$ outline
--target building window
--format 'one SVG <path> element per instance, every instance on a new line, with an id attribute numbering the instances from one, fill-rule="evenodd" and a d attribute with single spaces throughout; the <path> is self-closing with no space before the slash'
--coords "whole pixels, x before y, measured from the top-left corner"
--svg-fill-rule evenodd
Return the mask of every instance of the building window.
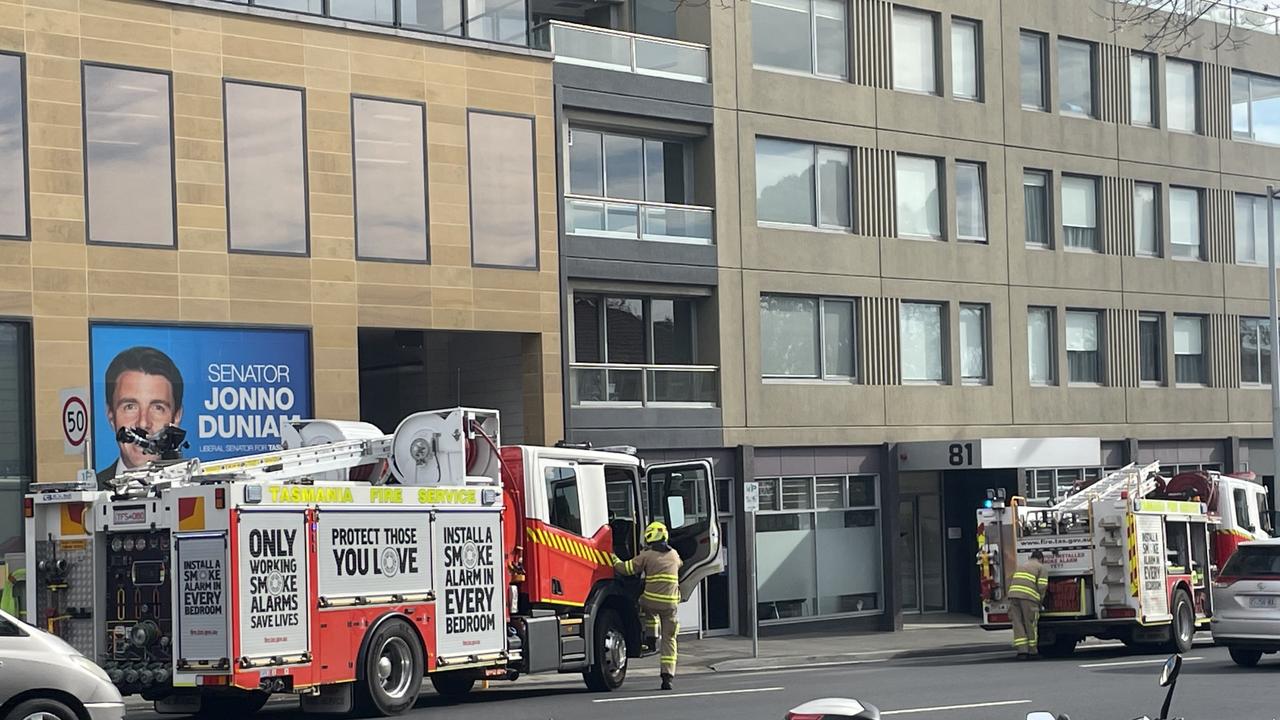
<path id="1" fill-rule="evenodd" d="M 969 384 L 984 384 L 989 382 L 989 370 L 987 358 L 987 349 L 989 345 L 988 320 L 989 310 L 987 305 L 971 304 L 961 304 L 959 308 L 959 322 L 962 382 Z"/>
<path id="2" fill-rule="evenodd" d="M 529 117 L 470 111 L 468 115 L 468 145 L 471 217 L 472 259 L 474 265 L 531 269 L 538 268 L 537 195 L 535 176 L 534 120 Z"/>
<path id="3" fill-rule="evenodd" d="M 529 32 L 528 14 L 525 0 L 467 0 L 467 35 L 472 38 L 514 45 L 527 45 Z"/>
<path id="4" fill-rule="evenodd" d="M 846 299 L 802 297 L 775 295 L 761 295 L 762 376 L 769 378 L 796 378 L 850 380 L 856 377 L 856 322 L 853 301 Z"/>
<path id="5" fill-rule="evenodd" d="M 1158 185 L 1148 183 L 1135 183 L 1133 194 L 1134 233 L 1136 254 L 1140 256 L 1157 257 L 1161 254 L 1161 241 Z"/>
<path id="6" fill-rule="evenodd" d="M 840 79 L 847 79 L 847 30 L 846 23 L 847 5 L 844 0 L 763 0 L 752 3 L 752 11 L 754 66 L 761 68 L 796 72 Z"/>
<path id="7" fill-rule="evenodd" d="M 1192 188 L 1173 187 L 1169 192 L 1171 224 L 1171 240 L 1172 250 L 1174 258 L 1195 259 L 1202 259 L 1201 211 L 1201 195 L 1199 190 Z"/>
<path id="8" fill-rule="evenodd" d="M 1206 383 L 1206 363 L 1203 349 L 1204 331 L 1204 318 L 1199 316 L 1187 316 L 1175 315 L 1173 325 L 1176 380 L 1178 384 L 1202 385 Z"/>
<path id="9" fill-rule="evenodd" d="M 1087 117 L 1095 117 L 1094 98 L 1095 68 L 1094 63 L 1094 48 L 1092 44 L 1075 40 L 1060 38 L 1058 42 L 1059 66 L 1058 81 L 1060 90 L 1059 107 L 1060 111 L 1066 114 Z"/>
<path id="10" fill-rule="evenodd" d="M 172 137 L 170 76 L 166 73 L 85 64 L 83 68 L 85 160 L 86 172 L 87 235 L 90 242 L 172 247 L 175 243 L 174 166 Z"/>
<path id="11" fill-rule="evenodd" d="M 1234 199 L 1236 260 L 1238 264 L 1246 264 L 1267 265 L 1268 252 L 1267 199 L 1263 196 L 1236 194 Z"/>
<path id="12" fill-rule="evenodd" d="M 1198 73 L 1196 63 L 1169 58 L 1166 62 L 1165 89 L 1168 126 L 1170 130 L 1191 133 L 1198 133 L 1199 103 Z"/>
<path id="13" fill-rule="evenodd" d="M 941 239 L 942 235 L 939 160 L 932 158 L 904 155 L 897 155 L 896 160 L 897 231 L 899 236 L 935 239 Z"/>
<path id="14" fill-rule="evenodd" d="M 1097 224 L 1097 178 L 1073 176 L 1063 176 L 1062 181 L 1062 203 L 1064 242 L 1064 247 L 1071 249 L 1087 250 L 1095 252 L 1099 251 L 1099 242 Z"/>
<path id="15" fill-rule="evenodd" d="M 1156 118 L 1155 103 L 1155 60 L 1151 54 L 1135 52 L 1130 55 L 1129 69 L 1130 73 L 1129 82 L 1131 113 L 1131 125 L 1143 127 L 1154 127 Z"/>
<path id="16" fill-rule="evenodd" d="M 717 367 L 701 364 L 698 345 L 697 300 L 688 298 L 625 297 L 575 293 L 573 297 L 573 355 L 571 367 L 571 399 L 575 405 L 600 403 L 714 405 L 718 400 Z"/>
<path id="17" fill-rule="evenodd" d="M 758 480 L 761 506 L 756 520 L 757 544 L 757 613 L 762 622 L 811 617 L 878 613 L 882 611 L 882 561 L 878 477 L 873 475 L 768 478 Z"/>
<path id="18" fill-rule="evenodd" d="M 1020 35 L 1020 84 L 1021 104 L 1024 109 L 1047 111 L 1046 54 L 1047 38 L 1044 34 L 1023 31 Z"/>
<path id="19" fill-rule="evenodd" d="M 32 392 L 34 382 L 31 360 L 32 345 L 30 325 L 18 322 L 0 323 L 0 410 L 6 420 L 7 430 L 0 438 L 0 553 L 22 552 L 24 529 L 22 501 L 31 483 L 34 469 L 32 429 L 34 425 L 32 414 L 33 403 Z"/>
<path id="20" fill-rule="evenodd" d="M 528 44 L 527 10 L 525 0 L 468 0 L 465 4 L 460 0 L 229 0 L 236 3 L 276 8 L 372 24 L 393 26 L 446 35 L 468 37 L 508 44 L 524 46 Z"/>
<path id="21" fill-rule="evenodd" d="M 554 467 L 546 467 L 544 472 L 549 506 L 548 524 L 577 535 L 582 535 L 582 516 L 576 471 L 570 467 Z"/>
<path id="22" fill-rule="evenodd" d="M 851 197 L 850 154 L 849 149 L 767 138 L 756 138 L 757 221 L 845 230 L 852 226 Z"/>
<path id="23" fill-rule="evenodd" d="M 1161 384 L 1164 380 L 1164 347 L 1163 316 L 1158 313 L 1139 313 L 1140 382 L 1148 384 Z"/>
<path id="24" fill-rule="evenodd" d="M 1280 143 L 1280 79 L 1236 71 L 1232 73 L 1231 88 L 1232 118 L 1233 137 L 1274 144 Z"/>
<path id="25" fill-rule="evenodd" d="M 1062 468 L 1028 469 L 1024 471 L 1024 495 L 1027 499 L 1057 501 L 1061 500 L 1074 491 L 1088 486 L 1118 469 L 1107 467 L 1086 467 L 1082 468 Z"/>
<path id="26" fill-rule="evenodd" d="M 956 203 L 958 240 L 985 243 L 987 238 L 984 173 L 982 164 L 970 162 L 956 162 Z"/>
<path id="27" fill-rule="evenodd" d="M 932 94 L 938 94 L 937 68 L 936 15 L 895 5 L 893 12 L 892 24 L 893 65 L 894 87 L 899 90 Z"/>
<path id="28" fill-rule="evenodd" d="M 1032 385 L 1050 385 L 1056 382 L 1055 317 L 1055 311 L 1051 308 L 1030 307 L 1028 311 L 1028 323 L 1027 327 L 1028 341 L 1029 378 Z"/>
<path id="29" fill-rule="evenodd" d="M 428 258 L 428 234 L 424 139 L 424 108 L 421 104 L 352 97 L 352 120 L 357 256 L 366 258 L 425 262 Z"/>
<path id="30" fill-rule="evenodd" d="M 1239 335 L 1241 363 L 1241 378 L 1243 383 L 1251 385 L 1271 385 L 1271 351 L 1270 324 L 1266 318 L 1241 318 L 1239 322 Z"/>
<path id="31" fill-rule="evenodd" d="M 903 382 L 943 383 L 945 379 L 945 364 L 943 322 L 943 305 L 934 303 L 903 303 L 900 307 L 900 324 L 901 370 Z"/>
<path id="32" fill-rule="evenodd" d="M 456 0 L 418 0 L 410 1 L 400 0 L 400 21 L 403 26 L 434 33 L 458 36 L 463 35 L 463 3 Z M 353 3 L 360 3 L 362 0 L 347 0 Z"/>
<path id="33" fill-rule="evenodd" d="M 1066 344 L 1069 373 L 1069 382 L 1073 384 L 1102 384 L 1101 348 L 1099 322 L 1099 313 L 1094 311 L 1067 311 L 1066 316 Z"/>
<path id="34" fill-rule="evenodd" d="M 1048 191 L 1050 176 L 1046 171 L 1025 170 L 1023 175 L 1025 230 L 1025 244 L 1029 246 L 1047 248 L 1051 247 L 1051 210 Z"/>
<path id="35" fill-rule="evenodd" d="M 957 18 L 952 20 L 951 29 L 952 79 L 952 93 L 954 97 L 964 100 L 981 101 L 981 74 L 982 62 L 981 24 L 976 21 Z"/>
<path id="36" fill-rule="evenodd" d="M 226 174 L 230 250 L 237 251 L 303 255 L 308 252 L 308 193 L 303 90 L 227 81 L 225 85 Z"/>
<path id="37" fill-rule="evenodd" d="M 29 238 L 27 194 L 27 169 L 25 113 L 26 107 L 24 61 L 22 56 L 0 52 L 0 166 L 10 170 L 0 173 L 0 238 L 15 239 Z"/>

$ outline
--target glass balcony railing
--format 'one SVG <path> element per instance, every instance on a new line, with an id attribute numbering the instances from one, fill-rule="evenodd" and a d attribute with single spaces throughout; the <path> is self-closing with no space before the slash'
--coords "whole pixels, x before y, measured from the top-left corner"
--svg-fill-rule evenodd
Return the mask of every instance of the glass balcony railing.
<path id="1" fill-rule="evenodd" d="M 633 201 L 620 201 L 581 196 L 565 196 L 565 226 L 567 235 L 574 235 L 707 245 L 714 244 L 713 210 L 707 207 Z"/>
<path id="2" fill-rule="evenodd" d="M 678 80 L 705 83 L 709 81 L 709 49 L 704 45 L 556 21 L 551 21 L 534 28 L 532 42 L 533 46 L 549 50 L 554 53 L 556 62 L 575 64 Z"/>
<path id="3" fill-rule="evenodd" d="M 718 405 L 718 367 L 712 366 L 589 364 L 574 364 L 570 366 L 571 403 L 576 406 L 609 405 L 714 407 Z"/>
<path id="4" fill-rule="evenodd" d="M 1177 0 L 1171 4 L 1166 0 L 1124 0 L 1127 4 L 1146 7 L 1171 9 L 1178 14 L 1196 17 L 1216 23 L 1269 34 L 1280 35 L 1280 15 L 1253 7 L 1249 7 L 1239 2 L 1227 0 Z"/>

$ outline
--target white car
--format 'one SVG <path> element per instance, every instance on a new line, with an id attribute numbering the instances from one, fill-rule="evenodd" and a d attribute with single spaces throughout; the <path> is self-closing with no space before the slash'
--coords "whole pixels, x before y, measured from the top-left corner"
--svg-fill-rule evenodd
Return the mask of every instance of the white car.
<path id="1" fill-rule="evenodd" d="M 0 611 L 0 720 L 123 720 L 125 707 L 121 695 L 103 669 L 57 637 L 23 623 L 12 616 Z"/>

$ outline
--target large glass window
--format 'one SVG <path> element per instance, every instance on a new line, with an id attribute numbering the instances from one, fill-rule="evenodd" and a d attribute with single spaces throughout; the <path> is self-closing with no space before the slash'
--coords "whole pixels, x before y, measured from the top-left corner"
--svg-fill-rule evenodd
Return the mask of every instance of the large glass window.
<path id="1" fill-rule="evenodd" d="M 1242 194 L 1236 194 L 1234 199 L 1236 263 L 1266 265 L 1268 256 L 1268 229 L 1266 212 L 1267 204 L 1266 197 Z"/>
<path id="2" fill-rule="evenodd" d="M 1155 81 L 1154 77 L 1155 59 L 1151 54 L 1135 52 L 1130 55 L 1129 80 L 1131 125 L 1154 128 L 1156 119 L 1155 102 Z"/>
<path id="3" fill-rule="evenodd" d="M 549 509 L 548 524 L 576 535 L 582 535 L 582 516 L 577 476 L 574 467 L 547 467 L 544 472 Z"/>
<path id="4" fill-rule="evenodd" d="M 1248 73 L 1233 72 L 1231 86 L 1232 118 L 1233 137 L 1247 139 L 1280 145 L 1280 79 Z"/>
<path id="5" fill-rule="evenodd" d="M 1025 232 L 1025 245 L 1046 248 L 1051 247 L 1051 209 L 1048 190 L 1051 178 L 1047 172 L 1031 170 L 1026 170 L 1023 175 Z"/>
<path id="6" fill-rule="evenodd" d="M 1198 132 L 1199 104 L 1198 71 L 1195 63 L 1169 58 L 1166 62 L 1165 87 L 1167 118 L 1169 130 L 1193 133 Z"/>
<path id="7" fill-rule="evenodd" d="M 395 20 L 395 0 L 329 0 L 329 14 L 334 17 L 354 20 L 376 24 L 392 24 Z"/>
<path id="8" fill-rule="evenodd" d="M 882 600 L 882 580 L 878 478 L 872 475 L 792 477 L 759 479 L 761 510 L 756 519 L 758 556 L 757 589 L 758 614 L 762 622 L 795 618 L 881 612 Z"/>
<path id="9" fill-rule="evenodd" d="M 954 97 L 965 100 L 979 101 L 981 97 L 981 60 L 982 56 L 981 39 L 981 24 L 976 21 L 956 18 L 952 20 L 951 29 L 952 80 L 952 93 Z"/>
<path id="10" fill-rule="evenodd" d="M 847 3 L 843 0 L 758 0 L 751 4 L 752 11 L 754 65 L 761 68 L 783 70 L 843 79 L 847 78 L 847 42 L 848 32 L 846 24 Z"/>
<path id="11" fill-rule="evenodd" d="M 1241 318 L 1239 322 L 1239 337 L 1241 364 L 1241 379 L 1243 383 L 1251 385 L 1269 385 L 1271 381 L 1272 347 L 1269 321 L 1265 318 Z"/>
<path id="12" fill-rule="evenodd" d="M 1102 372 L 1099 312 L 1091 311 L 1067 311 L 1066 316 L 1066 344 L 1069 372 L 1070 383 L 1097 384 L 1102 383 Z"/>
<path id="13" fill-rule="evenodd" d="M 1171 227 L 1171 241 L 1173 256 L 1179 258 L 1202 259 L 1201 205 L 1201 195 L 1199 189 L 1175 187 L 1170 189 L 1169 195 Z"/>
<path id="14" fill-rule="evenodd" d="M 172 137 L 170 75 L 164 73 L 85 64 L 83 68 L 84 98 L 84 127 L 87 179 L 87 234 L 90 242 L 169 246 L 175 243 L 174 167 Z"/>
<path id="15" fill-rule="evenodd" d="M 896 160 L 897 227 L 899 236 L 938 239 L 942 239 L 941 203 L 939 173 L 939 161 L 933 158 L 903 155 L 897 155 Z"/>
<path id="16" fill-rule="evenodd" d="M 969 384 L 981 384 L 989 381 L 987 350 L 989 346 L 988 331 L 988 306 L 976 304 L 961 304 L 959 310 L 959 322 L 962 381 Z"/>
<path id="17" fill-rule="evenodd" d="M 958 240 L 984 243 L 987 239 L 984 173 L 982 164 L 967 162 L 956 162 L 956 204 Z"/>
<path id="18" fill-rule="evenodd" d="M 459 0 L 400 0 L 401 25 L 429 32 L 459 36 L 463 34 L 463 3 Z"/>
<path id="19" fill-rule="evenodd" d="M 528 41 L 528 24 L 526 0 L 467 0 L 467 35 L 473 38 L 517 45 L 526 45 Z"/>
<path id="20" fill-rule="evenodd" d="M 32 398 L 33 377 L 31 363 L 31 341 L 29 324 L 21 323 L 0 323 L 0 416 L 4 430 L 0 435 L 0 553 L 23 553 L 24 523 L 21 498 L 27 493 L 33 475 Z"/>
<path id="21" fill-rule="evenodd" d="M 813 378 L 849 380 L 856 376 L 856 321 L 853 301 L 846 299 L 801 297 L 761 294 L 762 376 L 778 378 Z"/>
<path id="22" fill-rule="evenodd" d="M 1093 45 L 1086 42 L 1061 38 L 1058 42 L 1059 68 L 1058 78 L 1060 94 L 1059 107 L 1063 113 L 1090 117 L 1095 116 L 1094 99 L 1095 70 Z"/>
<path id="23" fill-rule="evenodd" d="M 352 121 L 357 253 L 359 257 L 397 260 L 424 261 L 428 260 L 426 185 L 424 145 L 424 108 L 420 104 L 355 97 L 352 101 Z"/>
<path id="24" fill-rule="evenodd" d="M 1073 176 L 1063 176 L 1062 181 L 1062 203 L 1064 242 L 1065 248 L 1099 251 L 1099 244 L 1097 221 L 1097 178 Z"/>
<path id="25" fill-rule="evenodd" d="M 27 197 L 26 144 L 24 77 L 24 64 L 22 56 L 0 53 L 0 167 L 7 168 L 6 172 L 0 172 L 0 238 L 29 238 Z"/>
<path id="26" fill-rule="evenodd" d="M 535 173 L 534 124 L 532 118 L 472 111 L 468 115 L 468 131 L 472 248 L 473 264 L 531 269 L 538 267 L 537 196 Z"/>
<path id="27" fill-rule="evenodd" d="M 943 305 L 934 303 L 902 303 L 900 307 L 900 336 L 902 380 L 908 382 L 943 382 L 945 378 L 945 363 L 943 321 Z"/>
<path id="28" fill-rule="evenodd" d="M 1023 31 L 1020 35 L 1019 55 L 1020 67 L 1020 93 L 1022 108 L 1044 111 L 1048 109 L 1046 81 L 1046 35 Z"/>
<path id="29" fill-rule="evenodd" d="M 302 90 L 227 81 L 225 85 L 226 166 L 230 248 L 234 251 L 304 254 L 308 251 L 308 188 L 305 152 L 304 100 Z"/>
<path id="30" fill-rule="evenodd" d="M 1133 199 L 1135 251 L 1138 256 L 1158 257 L 1161 253 L 1161 242 L 1158 186 L 1148 183 L 1134 183 Z"/>
<path id="31" fill-rule="evenodd" d="M 938 94 L 937 69 L 936 14 L 895 6 L 893 10 L 893 76 L 895 89 L 934 94 Z"/>
<path id="32" fill-rule="evenodd" d="M 1150 384 L 1158 384 L 1164 381 L 1164 346 L 1163 319 L 1159 313 L 1140 313 L 1139 318 L 1140 382 Z"/>
<path id="33" fill-rule="evenodd" d="M 1056 379 L 1056 353 L 1054 341 L 1055 335 L 1054 309 L 1031 307 L 1028 311 L 1028 348 L 1029 378 L 1032 385 L 1052 385 Z"/>
<path id="34" fill-rule="evenodd" d="M 1180 384 L 1205 384 L 1207 375 L 1203 343 L 1204 337 L 1204 318 L 1200 316 L 1175 316 L 1173 325 L 1176 380 Z"/>
<path id="35" fill-rule="evenodd" d="M 770 138 L 756 138 L 757 217 L 759 222 L 771 222 L 847 230 L 852 224 L 851 199 L 850 151 L 846 149 Z"/>

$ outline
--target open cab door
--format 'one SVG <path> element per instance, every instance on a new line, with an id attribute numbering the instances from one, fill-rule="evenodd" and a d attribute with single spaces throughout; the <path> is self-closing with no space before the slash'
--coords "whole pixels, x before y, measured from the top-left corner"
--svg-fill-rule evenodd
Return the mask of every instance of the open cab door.
<path id="1" fill-rule="evenodd" d="M 679 575 L 682 600 L 687 600 L 702 580 L 723 570 L 720 533 L 714 499 L 714 479 L 711 462 L 707 460 L 657 464 L 648 466 L 645 471 L 648 492 L 650 521 L 659 520 L 666 524 L 670 533 L 670 544 L 679 554 L 683 562 Z"/>

